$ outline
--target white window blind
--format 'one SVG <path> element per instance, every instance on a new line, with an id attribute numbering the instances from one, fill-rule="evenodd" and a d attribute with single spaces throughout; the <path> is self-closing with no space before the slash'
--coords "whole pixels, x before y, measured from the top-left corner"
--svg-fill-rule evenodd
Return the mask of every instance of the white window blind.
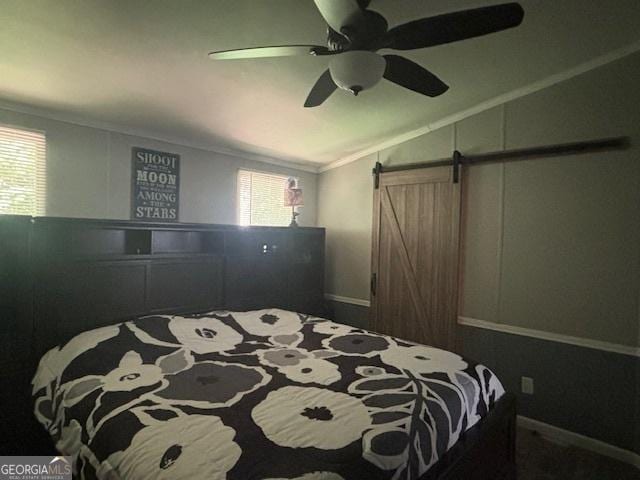
<path id="1" fill-rule="evenodd" d="M 287 226 L 291 220 L 291 207 L 284 207 L 284 191 L 287 185 L 287 177 L 273 174 L 243 170 L 238 171 L 238 224 L 247 226 L 251 225 L 264 226 Z"/>
<path id="2" fill-rule="evenodd" d="M 0 125 L 0 214 L 31 215 L 31 216 L 44 215 L 45 211 L 46 185 L 46 141 L 44 133 L 18 129 Z"/>

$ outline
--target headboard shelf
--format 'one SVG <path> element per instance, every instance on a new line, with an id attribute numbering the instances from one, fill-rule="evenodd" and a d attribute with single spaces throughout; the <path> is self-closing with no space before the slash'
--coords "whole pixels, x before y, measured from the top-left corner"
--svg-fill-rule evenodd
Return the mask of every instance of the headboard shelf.
<path id="1" fill-rule="evenodd" d="M 179 230 L 175 231 L 167 230 L 154 230 L 152 233 L 152 246 L 151 250 L 153 254 L 224 254 L 224 231 L 220 230 L 204 231 L 197 231 Z"/>
<path id="2" fill-rule="evenodd" d="M 75 227 L 71 233 L 71 242 L 65 245 L 70 247 L 67 253 L 73 256 L 128 255 L 142 255 L 151 253 L 151 240 L 152 232 L 143 230 L 131 230 L 116 228 L 96 228 L 94 227 L 82 228 Z"/>
<path id="3" fill-rule="evenodd" d="M 38 217 L 32 220 L 36 234 L 35 249 L 49 256 L 80 257 L 115 257 L 125 256 L 177 254 L 195 255 L 200 254 L 240 255 L 284 252 L 290 250 L 312 238 L 319 238 L 324 229 L 312 227 L 246 227 L 233 225 L 144 223 L 140 222 L 48 217 Z"/>

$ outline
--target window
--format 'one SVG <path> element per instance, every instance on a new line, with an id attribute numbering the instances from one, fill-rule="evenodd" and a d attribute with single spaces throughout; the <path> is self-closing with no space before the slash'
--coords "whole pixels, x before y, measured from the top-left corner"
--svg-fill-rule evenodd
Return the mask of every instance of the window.
<path id="1" fill-rule="evenodd" d="M 280 226 L 287 226 L 291 220 L 291 207 L 284 207 L 284 194 L 288 177 L 284 176 L 245 170 L 238 170 L 238 221 L 239 225 Z"/>
<path id="2" fill-rule="evenodd" d="M 0 214 L 31 215 L 29 216 L 43 215 L 45 211 L 45 204 L 46 184 L 45 180 L 46 164 L 46 145 L 44 133 L 13 128 L 0 125 Z"/>

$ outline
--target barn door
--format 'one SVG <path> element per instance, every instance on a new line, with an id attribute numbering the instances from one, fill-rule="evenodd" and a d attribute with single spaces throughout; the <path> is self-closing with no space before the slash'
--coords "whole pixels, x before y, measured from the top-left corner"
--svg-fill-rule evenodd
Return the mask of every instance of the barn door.
<path id="1" fill-rule="evenodd" d="M 374 330 L 404 339 L 451 350 L 455 348 L 455 334 L 457 318 L 458 253 L 459 245 L 460 183 L 453 183 L 453 168 L 444 166 L 379 174 L 379 188 L 374 190 L 374 201 L 371 306 L 372 326 Z"/>

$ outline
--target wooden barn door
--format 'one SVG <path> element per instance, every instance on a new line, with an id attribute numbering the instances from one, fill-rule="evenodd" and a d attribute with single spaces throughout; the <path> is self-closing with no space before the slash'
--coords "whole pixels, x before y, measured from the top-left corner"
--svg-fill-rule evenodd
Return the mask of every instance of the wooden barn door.
<path id="1" fill-rule="evenodd" d="M 453 168 L 444 166 L 384 173 L 379 176 L 379 188 L 374 190 L 374 201 L 371 304 L 372 326 L 374 330 L 404 339 L 451 350 L 456 349 L 455 334 L 457 319 L 458 254 L 459 246 L 460 183 L 453 183 Z"/>

